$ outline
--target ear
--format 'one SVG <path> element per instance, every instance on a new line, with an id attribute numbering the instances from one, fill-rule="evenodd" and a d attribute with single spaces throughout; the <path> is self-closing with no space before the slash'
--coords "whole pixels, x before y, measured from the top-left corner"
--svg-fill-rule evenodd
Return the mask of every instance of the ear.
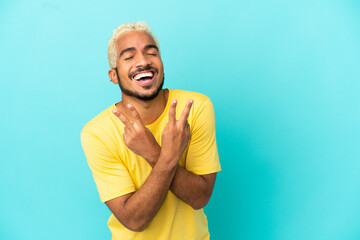
<path id="1" fill-rule="evenodd" d="M 118 81 L 116 71 L 115 69 L 112 69 L 108 71 L 108 74 L 110 78 L 110 81 L 114 83 L 114 84 L 118 84 Z"/>

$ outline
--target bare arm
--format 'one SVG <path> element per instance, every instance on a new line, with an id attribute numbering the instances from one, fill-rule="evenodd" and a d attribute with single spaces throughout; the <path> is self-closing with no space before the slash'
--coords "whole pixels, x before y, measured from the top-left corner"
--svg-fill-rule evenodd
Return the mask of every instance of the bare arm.
<path id="1" fill-rule="evenodd" d="M 180 166 L 178 166 L 174 177 L 172 182 L 170 186 L 170 190 L 180 199 L 188 204 L 193 208 L 197 210 L 206 206 L 211 197 L 215 182 L 217 173 L 213 173 L 204 175 L 198 175 L 191 172 Z M 146 159 L 151 166 L 154 167 L 157 161 L 159 153 L 153 153 L 151 158 Z M 156 151 L 160 152 L 161 148 L 159 145 Z"/>
<path id="2" fill-rule="evenodd" d="M 164 201 L 175 173 L 176 165 L 163 163 L 161 156 L 158 162 L 145 182 L 136 192 L 127 194 L 108 201 L 105 203 L 117 218 L 124 226 L 133 231 L 143 231 L 148 224 L 154 217 L 159 210 Z"/>
<path id="3" fill-rule="evenodd" d="M 210 199 L 214 186 L 216 178 L 216 173 L 214 173 L 203 175 L 197 175 L 188 171 L 179 165 L 176 170 L 176 173 L 171 184 L 170 189 L 176 196 L 196 210 L 205 207 Z"/>
<path id="4" fill-rule="evenodd" d="M 177 166 L 176 172 L 172 182 L 170 186 L 170 190 L 180 199 L 188 204 L 196 210 L 205 207 L 209 200 L 212 194 L 216 178 L 217 172 L 213 173 L 204 175 L 198 175 L 191 172 L 180 166 Z M 156 157 L 152 157 L 152 162 L 146 159 L 153 168 L 157 160 L 156 155 L 152 154 Z M 161 149 L 159 145 L 159 151 Z"/>
<path id="5" fill-rule="evenodd" d="M 169 114 L 169 121 L 162 134 L 162 147 L 158 159 L 146 181 L 136 192 L 124 195 L 106 202 L 108 207 L 122 224 L 129 229 L 135 231 L 143 231 L 159 210 L 164 201 L 173 179 L 180 159 L 188 144 L 190 137 L 190 128 L 187 119 L 192 103 L 189 103 L 178 122 L 175 117 L 176 111 L 176 100 L 171 103 Z M 137 112 L 133 108 L 132 113 L 134 117 L 134 122 L 132 123 L 123 115 L 118 112 L 114 112 L 124 124 L 125 128 L 123 138 L 126 145 L 135 153 L 140 155 L 144 149 L 144 145 L 140 144 L 137 140 L 141 140 L 144 144 L 152 142 L 151 137 L 153 138 L 152 133 L 148 134 L 149 130 L 145 128 Z"/>
<path id="6" fill-rule="evenodd" d="M 188 204 L 195 209 L 203 208 L 208 202 L 211 196 L 216 178 L 216 173 L 214 173 L 203 175 L 197 175 L 188 171 L 182 167 L 178 166 L 174 177 L 170 186 L 170 190 L 180 199 Z M 133 134 L 132 133 L 131 138 L 124 138 L 125 144 L 135 153 L 141 156 L 154 168 L 160 155 L 161 149 L 150 131 L 142 124 L 137 124 L 137 135 Z M 131 110 L 134 121 L 138 120 L 139 116 L 133 106 L 128 106 L 129 110 Z M 190 111 L 192 101 L 190 100 L 183 111 Z M 122 121 L 126 118 L 119 112 L 113 112 L 117 116 Z"/>

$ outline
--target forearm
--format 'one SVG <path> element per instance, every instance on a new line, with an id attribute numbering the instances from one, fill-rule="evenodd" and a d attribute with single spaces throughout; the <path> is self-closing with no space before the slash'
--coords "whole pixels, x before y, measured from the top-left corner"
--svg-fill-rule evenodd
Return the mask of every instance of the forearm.
<path id="1" fill-rule="evenodd" d="M 208 181 L 209 180 L 207 176 L 197 175 L 193 173 L 188 171 L 182 167 L 178 166 L 174 177 L 170 186 L 170 190 L 180 199 L 190 205 L 192 208 L 197 209 L 203 208 L 208 202 L 211 196 L 213 188 L 213 183 Z"/>
<path id="2" fill-rule="evenodd" d="M 208 202 L 211 196 L 213 187 L 213 183 L 209 182 L 208 179 L 201 175 L 197 175 L 193 173 L 188 171 L 182 167 L 178 166 L 174 177 L 171 184 L 170 189 L 177 197 L 188 204 L 195 209 L 199 209 L 204 207 Z M 157 157 L 159 156 L 160 150 L 160 146 L 156 151 L 158 155 L 154 154 L 152 158 L 146 159 L 150 166 L 154 167 L 157 161 Z"/>
<path id="3" fill-rule="evenodd" d="M 124 130 L 123 139 L 126 146 L 134 153 L 145 158 L 153 168 L 145 183 L 135 192 L 121 196 L 106 203 L 120 222 L 128 228 L 134 231 L 142 231 L 154 217 L 159 210 L 165 199 L 178 167 L 178 163 L 190 140 L 190 127 L 187 120 L 193 101 L 189 100 L 182 113 L 179 120 L 176 120 L 176 110 L 177 100 L 172 100 L 169 111 L 169 120 L 162 133 L 161 140 L 161 148 L 150 131 L 143 123 L 137 111 L 132 105 L 128 105 L 129 109 L 132 113 L 133 119 L 133 123 L 125 116 L 116 110 L 112 112 L 125 124 Z"/>
<path id="4" fill-rule="evenodd" d="M 120 222 L 129 229 L 135 231 L 143 231 L 157 213 L 162 205 L 165 199 L 176 171 L 177 166 L 173 164 L 170 164 L 159 161 L 155 166 L 145 182 L 137 191 L 133 193 L 124 201 L 120 204 L 118 203 L 116 208 L 117 212 L 113 212 Z"/>

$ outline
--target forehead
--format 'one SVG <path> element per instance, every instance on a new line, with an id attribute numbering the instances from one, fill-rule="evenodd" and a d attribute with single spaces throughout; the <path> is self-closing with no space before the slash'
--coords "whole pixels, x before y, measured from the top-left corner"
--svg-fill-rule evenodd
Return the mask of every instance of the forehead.
<path id="1" fill-rule="evenodd" d="M 148 33 L 140 31 L 129 31 L 131 32 L 126 32 L 120 35 L 116 42 L 118 52 L 119 52 L 127 48 L 130 48 L 141 49 L 148 45 L 156 45 L 155 41 L 152 38 Z"/>

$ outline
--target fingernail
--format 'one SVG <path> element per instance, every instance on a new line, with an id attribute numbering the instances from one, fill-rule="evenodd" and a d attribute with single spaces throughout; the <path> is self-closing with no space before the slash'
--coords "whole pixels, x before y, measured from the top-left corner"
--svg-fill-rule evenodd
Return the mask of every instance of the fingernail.
<path id="1" fill-rule="evenodd" d="M 133 106 L 130 104 L 128 104 L 127 107 L 130 108 Z"/>

